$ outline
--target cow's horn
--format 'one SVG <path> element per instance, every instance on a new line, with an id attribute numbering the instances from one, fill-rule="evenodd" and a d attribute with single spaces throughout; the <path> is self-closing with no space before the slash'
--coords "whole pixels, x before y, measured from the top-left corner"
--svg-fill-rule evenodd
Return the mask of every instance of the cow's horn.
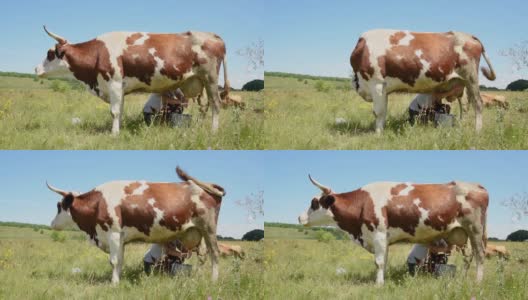
<path id="1" fill-rule="evenodd" d="M 62 190 L 54 187 L 48 184 L 47 180 L 46 183 L 47 186 L 50 190 L 55 192 L 63 196 L 65 196 L 69 194 L 69 192 L 65 191 Z"/>
<path id="2" fill-rule="evenodd" d="M 46 26 L 44 24 L 43 27 L 46 33 L 51 37 L 57 41 L 58 43 L 63 44 L 67 43 L 67 40 L 64 38 L 47 30 Z"/>
<path id="3" fill-rule="evenodd" d="M 320 189 L 321 189 L 324 194 L 330 194 L 332 192 L 330 188 L 323 185 L 318 182 L 311 177 L 311 175 L 309 175 L 309 178 L 312 183 Z"/>
<path id="4" fill-rule="evenodd" d="M 191 180 L 197 185 L 208 192 L 220 197 L 226 196 L 225 195 L 225 191 L 217 189 L 212 185 L 208 183 L 205 183 L 191 176 L 180 168 L 181 167 L 177 166 L 176 171 L 176 172 L 181 179 L 185 181 Z"/>

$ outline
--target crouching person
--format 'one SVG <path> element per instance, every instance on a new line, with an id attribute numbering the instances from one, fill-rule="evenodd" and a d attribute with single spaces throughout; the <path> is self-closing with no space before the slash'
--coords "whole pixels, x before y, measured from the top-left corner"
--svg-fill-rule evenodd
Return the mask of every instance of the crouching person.
<path id="1" fill-rule="evenodd" d="M 430 121 L 435 121 L 435 113 L 444 114 L 450 114 L 450 104 L 442 104 L 442 97 L 438 95 L 432 94 L 418 94 L 411 103 L 409 107 L 409 121 L 411 125 L 415 125 L 417 118 L 421 124 L 426 124 Z"/>
<path id="2" fill-rule="evenodd" d="M 159 116 L 163 118 L 163 114 L 167 114 L 174 113 L 182 114 L 184 109 L 188 106 L 188 101 L 185 97 L 180 88 L 163 94 L 151 94 L 148 99 L 143 108 L 144 120 L 149 127 L 153 122 L 154 118 Z"/>
<path id="3" fill-rule="evenodd" d="M 183 264 L 185 260 L 191 258 L 192 252 L 186 249 L 179 240 L 175 240 L 165 244 L 153 244 L 145 254 L 143 259 L 144 265 L 144 270 L 147 275 L 150 275 L 154 269 L 155 270 L 173 275 L 183 270 L 190 271 L 190 265 L 185 265 Z"/>
<path id="4" fill-rule="evenodd" d="M 407 260 L 408 270 L 411 276 L 415 276 L 417 269 L 423 267 L 429 252 L 433 255 L 442 252 L 450 252 L 452 247 L 443 239 L 438 240 L 434 241 L 428 245 L 420 244 L 415 244 L 412 249 L 408 256 Z"/>

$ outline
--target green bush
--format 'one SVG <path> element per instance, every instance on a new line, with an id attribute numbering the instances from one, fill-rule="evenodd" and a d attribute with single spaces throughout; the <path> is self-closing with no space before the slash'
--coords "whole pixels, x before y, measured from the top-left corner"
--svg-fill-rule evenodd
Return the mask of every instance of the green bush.
<path id="1" fill-rule="evenodd" d="M 528 80 L 519 79 L 519 80 L 514 81 L 507 85 L 506 90 L 517 91 L 523 91 L 527 89 L 528 89 Z"/>
<path id="2" fill-rule="evenodd" d="M 329 84 L 321 80 L 317 80 L 319 81 L 316 81 L 314 86 L 317 91 L 320 92 L 325 92 L 323 93 L 329 92 L 331 88 Z"/>
<path id="3" fill-rule="evenodd" d="M 53 231 L 50 235 L 51 239 L 56 242 L 64 242 L 66 239 L 66 237 L 64 233 L 56 231 Z"/>
<path id="4" fill-rule="evenodd" d="M 256 79 L 257 80 L 253 80 L 243 85 L 242 90 L 243 91 L 259 91 L 263 89 L 264 89 L 264 80 Z"/>
<path id="5" fill-rule="evenodd" d="M 67 83 L 63 81 L 55 80 L 53 80 L 50 85 L 50 88 L 55 92 L 63 93 L 68 91 L 71 90 L 71 86 Z"/>
<path id="6" fill-rule="evenodd" d="M 317 240 L 317 241 L 321 242 L 328 243 L 328 242 L 336 239 L 334 235 L 331 233 L 327 231 L 323 231 L 321 230 L 316 232 L 315 236 Z"/>

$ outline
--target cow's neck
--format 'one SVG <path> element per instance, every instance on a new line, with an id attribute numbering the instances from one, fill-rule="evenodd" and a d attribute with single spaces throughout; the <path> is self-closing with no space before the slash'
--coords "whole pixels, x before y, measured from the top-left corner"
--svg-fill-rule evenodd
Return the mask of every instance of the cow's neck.
<path id="1" fill-rule="evenodd" d="M 93 192 L 90 192 L 74 198 L 70 211 L 73 219 L 80 229 L 85 232 L 93 239 L 97 236 L 96 228 L 97 220 L 97 208 L 99 207 L 99 203 L 100 199 L 97 197 L 93 197 Z"/>
<path id="2" fill-rule="evenodd" d="M 362 235 L 362 225 L 365 224 L 369 227 L 369 222 L 365 220 L 365 217 L 370 217 L 365 215 L 367 209 L 365 209 L 368 198 L 364 191 L 360 190 L 354 190 L 356 191 L 334 195 L 335 199 L 334 205 L 331 206 L 332 213 L 334 214 L 334 218 L 339 227 L 352 235 L 356 239 L 360 239 Z"/>

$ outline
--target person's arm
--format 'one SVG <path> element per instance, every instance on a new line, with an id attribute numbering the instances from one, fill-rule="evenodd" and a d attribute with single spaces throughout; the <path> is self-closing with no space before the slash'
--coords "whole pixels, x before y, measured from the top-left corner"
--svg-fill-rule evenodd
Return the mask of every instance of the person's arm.
<path id="1" fill-rule="evenodd" d="M 444 242 L 434 245 L 436 244 L 433 244 L 429 246 L 429 250 L 434 253 L 445 252 L 451 252 L 453 246 L 448 244 Z"/>

